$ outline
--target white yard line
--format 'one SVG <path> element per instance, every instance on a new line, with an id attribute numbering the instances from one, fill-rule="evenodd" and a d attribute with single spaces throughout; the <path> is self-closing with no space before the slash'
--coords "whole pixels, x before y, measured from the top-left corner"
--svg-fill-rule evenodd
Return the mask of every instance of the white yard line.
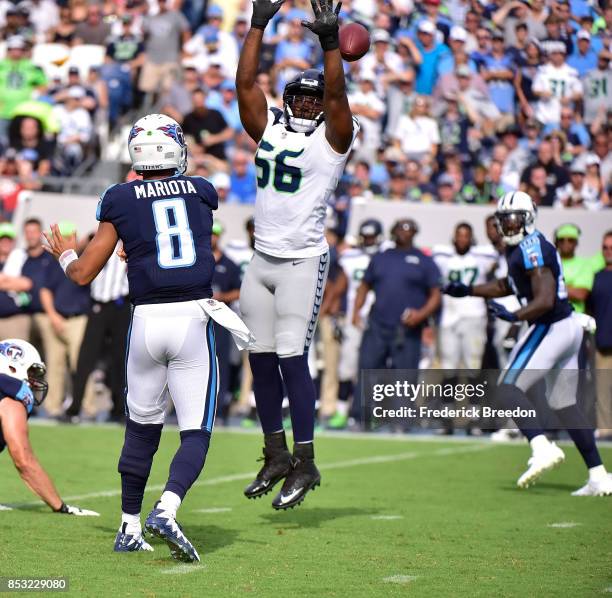
<path id="1" fill-rule="evenodd" d="M 556 523 L 551 523 L 547 525 L 547 527 L 552 528 L 557 528 L 562 529 L 573 528 L 581 525 L 580 523 L 574 522 L 558 522 Z"/>
<path id="2" fill-rule="evenodd" d="M 470 446 L 461 446 L 438 449 L 433 451 L 415 452 L 414 451 L 396 454 L 367 457 L 320 465 L 319 467 L 322 471 L 383 463 L 390 463 L 429 457 L 442 457 L 465 453 L 482 451 L 492 449 L 496 445 L 488 444 L 479 444 Z M 248 472 L 200 480 L 194 483 L 192 487 L 201 486 L 214 486 L 227 483 L 250 480 L 256 473 Z M 63 497 L 65 501 L 80 501 L 99 498 L 121 496 L 120 488 L 106 490 L 83 494 Z M 145 492 L 158 492 L 164 489 L 165 484 L 147 485 Z M 38 501 L 9 505 L 14 508 L 24 508 L 41 505 Z"/>
<path id="3" fill-rule="evenodd" d="M 416 580 L 418 576 L 410 575 L 403 575 L 399 574 L 383 578 L 382 581 L 385 583 L 406 584 Z"/>
<path id="4" fill-rule="evenodd" d="M 192 573 L 198 571 L 200 571 L 206 567 L 202 564 L 196 564 L 184 563 L 172 567 L 160 570 L 159 573 L 163 574 L 176 575 L 180 575 Z"/>

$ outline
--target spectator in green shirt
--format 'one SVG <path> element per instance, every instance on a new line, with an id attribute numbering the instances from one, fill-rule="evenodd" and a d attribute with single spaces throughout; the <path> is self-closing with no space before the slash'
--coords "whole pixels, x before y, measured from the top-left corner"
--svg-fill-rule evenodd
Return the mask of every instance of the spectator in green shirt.
<path id="1" fill-rule="evenodd" d="M 594 276 L 593 264 L 591 259 L 579 257 L 575 254 L 581 232 L 579 227 L 573 224 L 564 224 L 555 231 L 555 244 L 562 260 L 562 268 L 570 302 L 576 311 L 580 313 L 585 313 L 585 303 L 592 288 Z"/>
<path id="2" fill-rule="evenodd" d="M 23 37 L 15 35 L 9 38 L 7 42 L 7 57 L 0 61 L 0 137 L 5 137 L 14 110 L 20 103 L 30 99 L 34 90 L 42 90 L 46 84 L 46 78 L 42 70 L 31 62 L 26 56 L 26 42 Z"/>

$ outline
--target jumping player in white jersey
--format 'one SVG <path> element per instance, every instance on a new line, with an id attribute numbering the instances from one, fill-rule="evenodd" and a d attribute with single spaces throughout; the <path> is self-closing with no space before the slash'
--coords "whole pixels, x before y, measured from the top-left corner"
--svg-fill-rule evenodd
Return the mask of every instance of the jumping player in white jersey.
<path id="1" fill-rule="evenodd" d="M 583 335 L 583 329 L 568 300 L 559 256 L 554 247 L 535 227 L 536 207 L 531 197 L 522 191 L 506 193 L 499 201 L 496 216 L 500 230 L 507 247 L 508 276 L 488 283 L 474 286 L 460 282 L 451 282 L 444 291 L 454 297 L 480 297 L 490 299 L 515 294 L 523 306 L 514 313 L 495 301 L 489 301 L 489 309 L 494 316 L 511 322 L 526 321 L 531 325 L 512 351 L 507 368 L 501 374 L 497 391 L 499 401 L 506 408 L 527 410 L 534 409 L 525 392 L 546 379 L 548 403 L 574 442 L 588 468 L 589 478 L 586 485 L 574 492 L 574 496 L 600 496 L 612 494 L 612 481 L 603 464 L 595 441 L 594 432 L 577 405 L 578 357 Z M 517 426 L 530 442 L 532 453 L 527 469 L 516 482 L 519 487 L 526 488 L 533 484 L 543 473 L 561 463 L 565 457 L 563 451 L 545 436 L 540 417 L 514 417 Z"/>
<path id="2" fill-rule="evenodd" d="M 281 479 L 286 480 L 271 505 L 276 509 L 288 509 L 300 503 L 308 491 L 320 484 L 320 475 L 314 463 L 315 388 L 308 369 L 307 353 L 315 328 L 329 265 L 328 246 L 324 236 L 324 221 L 328 198 L 337 185 L 358 129 L 349 107 L 339 46 L 338 19 L 340 4 L 333 11 L 332 0 L 311 0 L 315 17 L 312 23 L 301 23 L 318 36 L 324 53 L 324 73 L 311 69 L 304 71 L 287 84 L 283 93 L 284 110 L 268 109 L 265 95 L 256 82 L 264 29 L 284 1 L 254 0 L 251 27 L 242 49 L 236 77 L 236 84 L 242 124 L 252 139 L 259 144 L 255 160 L 258 171 L 255 213 L 255 254 L 247 269 L 241 290 L 240 307 L 246 323 L 255 335 L 256 343 L 250 355 L 255 397 L 264 435 L 264 464 L 254 480 L 245 490 L 245 496 L 253 498 L 267 494 Z M 294 443 L 293 456 L 288 450 L 282 423 L 283 380 L 289 397 Z"/>
<path id="3" fill-rule="evenodd" d="M 112 186 L 103 194 L 98 207 L 99 228 L 79 258 L 75 252 L 75 239 L 64 239 L 55 225 L 47 238 L 52 252 L 59 260 L 67 276 L 77 284 L 88 284 L 100 271 L 121 239 L 129 263 L 128 274 L 130 297 L 133 307 L 128 346 L 126 408 L 127 420 L 124 444 L 118 466 L 122 484 L 122 518 L 114 549 L 118 553 L 153 549 L 142 536 L 140 514 L 145 488 L 160 439 L 169 395 L 175 406 L 180 434 L 180 445 L 170 466 L 168 481 L 160 498 L 146 519 L 145 530 L 165 540 L 174 558 L 185 561 L 199 561 L 199 555 L 176 521 L 176 513 L 187 492 L 203 468 L 214 423 L 218 380 L 214 333 L 210 314 L 219 304 L 210 299 L 215 260 L 211 249 L 212 211 L 217 208 L 218 198 L 214 187 L 204 178 L 184 176 L 187 151 L 181 127 L 168 116 L 153 114 L 140 119 L 131 129 L 128 145 L 133 168 L 143 179 Z"/>

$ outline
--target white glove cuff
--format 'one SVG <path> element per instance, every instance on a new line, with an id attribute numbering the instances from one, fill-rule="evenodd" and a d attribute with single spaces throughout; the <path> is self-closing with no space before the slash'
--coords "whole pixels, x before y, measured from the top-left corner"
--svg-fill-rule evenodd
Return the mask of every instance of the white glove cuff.
<path id="1" fill-rule="evenodd" d="M 74 249 L 70 249 L 65 251 L 60 255 L 59 259 L 59 263 L 65 274 L 69 264 L 78 259 L 77 253 Z"/>

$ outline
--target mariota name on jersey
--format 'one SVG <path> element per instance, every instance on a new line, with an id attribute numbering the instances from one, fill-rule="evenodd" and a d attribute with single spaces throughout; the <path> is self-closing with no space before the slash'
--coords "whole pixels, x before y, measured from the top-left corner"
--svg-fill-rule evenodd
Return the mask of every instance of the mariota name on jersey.
<path id="1" fill-rule="evenodd" d="M 134 186 L 135 193 L 137 198 L 143 198 L 187 194 L 189 193 L 196 194 L 197 192 L 195 187 L 191 181 L 182 179 L 173 179 L 169 180 L 160 180 L 145 182 Z"/>

